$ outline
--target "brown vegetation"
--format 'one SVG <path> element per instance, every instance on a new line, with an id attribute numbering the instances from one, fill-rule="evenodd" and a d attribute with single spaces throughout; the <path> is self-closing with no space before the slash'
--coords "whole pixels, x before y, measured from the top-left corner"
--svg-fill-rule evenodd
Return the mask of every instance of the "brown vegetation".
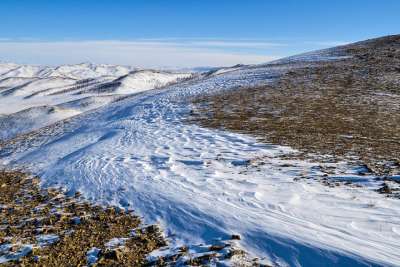
<path id="1" fill-rule="evenodd" d="M 140 227 L 140 219 L 129 212 L 113 207 L 102 207 L 90 204 L 82 199 L 78 194 L 71 197 L 65 195 L 62 191 L 54 189 L 40 189 L 37 178 L 33 178 L 19 172 L 0 172 L 0 245 L 10 246 L 8 250 L 0 250 L 0 257 L 4 257 L 12 260 L 4 264 L 8 266 L 88 266 L 87 253 L 92 248 L 99 248 L 96 266 L 140 266 L 146 263 L 145 257 L 150 252 L 166 244 L 156 226 Z M 105 246 L 112 238 L 124 238 L 124 244 L 113 247 Z M 16 255 L 28 244 L 32 246 L 25 257 L 17 259 Z M 50 242 L 40 242 L 40 236 L 53 234 L 56 238 Z"/>
<path id="2" fill-rule="evenodd" d="M 287 63 L 288 71 L 272 85 L 253 88 L 240 88 L 235 90 L 192 99 L 195 107 L 189 120 L 207 127 L 227 129 L 256 136 L 265 142 L 291 146 L 305 153 L 328 154 L 337 159 L 343 157 L 364 161 L 375 173 L 388 174 L 400 171 L 400 36 L 391 36 L 342 47 L 336 50 L 353 57 L 339 60 L 314 63 L 308 67 L 292 68 Z"/>

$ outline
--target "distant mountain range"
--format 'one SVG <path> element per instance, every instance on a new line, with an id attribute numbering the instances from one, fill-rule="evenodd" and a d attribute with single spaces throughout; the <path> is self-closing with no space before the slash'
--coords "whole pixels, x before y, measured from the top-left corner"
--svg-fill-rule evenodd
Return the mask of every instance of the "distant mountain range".
<path id="1" fill-rule="evenodd" d="M 127 66 L 109 65 L 96 65 L 88 63 L 73 65 L 64 65 L 56 67 L 47 67 L 27 65 L 21 65 L 10 63 L 0 63 L 0 126 L 0 139 L 7 139 L 13 137 L 17 134 L 24 133 L 101 106 L 119 99 L 127 95 L 165 86 L 176 82 L 194 77 L 194 73 L 188 72 L 145 70 Z"/>

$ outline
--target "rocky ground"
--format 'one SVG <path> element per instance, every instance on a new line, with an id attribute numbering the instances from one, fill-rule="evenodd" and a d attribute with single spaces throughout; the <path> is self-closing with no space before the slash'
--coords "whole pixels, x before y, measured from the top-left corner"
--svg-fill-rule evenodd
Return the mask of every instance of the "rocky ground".
<path id="1" fill-rule="evenodd" d="M 98 266 L 136 266 L 143 265 L 146 261 L 146 254 L 166 244 L 156 226 L 142 226 L 138 217 L 129 212 L 113 207 L 102 207 L 90 204 L 83 199 L 77 194 L 70 196 L 60 189 L 40 189 L 38 179 L 19 172 L 0 172 L 0 219 L 1 223 L 0 242 L 0 262 L 7 266 L 81 266 L 94 264 Z"/>
<path id="2" fill-rule="evenodd" d="M 315 159 L 315 155 L 326 155 L 317 157 L 319 161 L 324 160 L 337 161 L 343 159 L 364 164 L 369 171 L 378 175 L 384 180 L 381 191 L 399 197 L 399 192 L 391 190 L 388 184 L 399 180 L 385 182 L 400 174 L 400 34 L 371 40 L 337 48 L 330 52 L 334 55 L 348 56 L 339 60 L 315 62 L 298 68 L 289 68 L 294 62 L 276 63 L 288 67 L 288 71 L 273 84 L 261 87 L 239 88 L 233 92 L 208 95 L 193 99 L 194 107 L 190 121 L 206 127 L 225 129 L 256 136 L 265 142 L 291 146 L 302 152 L 294 156 L 311 159 Z"/>
<path id="3" fill-rule="evenodd" d="M 233 247 L 234 240 L 239 240 L 241 236 L 233 235 L 231 240 L 221 241 L 217 244 L 197 246 L 197 254 L 191 253 L 188 247 L 177 247 L 172 251 L 168 246 L 158 227 L 154 225 L 143 226 L 141 220 L 131 212 L 115 207 L 103 207 L 94 205 L 84 200 L 79 193 L 70 195 L 61 188 L 52 188 L 44 189 L 39 186 L 39 179 L 18 171 L 0 171 L 0 265 L 9 266 L 174 266 L 178 263 L 185 265 L 198 266 L 207 265 L 217 262 L 231 261 L 234 266 L 263 266 L 257 259 L 248 260 L 244 251 Z M 157 248 L 161 251 L 154 256 L 148 257 L 149 253 L 154 252 Z M 237 265 L 234 262 L 242 262 Z"/>

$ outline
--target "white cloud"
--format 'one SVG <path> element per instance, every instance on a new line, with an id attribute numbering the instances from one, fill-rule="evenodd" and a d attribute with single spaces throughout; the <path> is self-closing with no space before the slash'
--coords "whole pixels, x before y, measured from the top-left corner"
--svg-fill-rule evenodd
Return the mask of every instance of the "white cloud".
<path id="1" fill-rule="evenodd" d="M 304 43 L 306 44 L 319 46 L 326 47 L 332 47 L 339 46 L 351 43 L 352 42 L 340 41 L 309 41 Z"/>
<path id="2" fill-rule="evenodd" d="M 0 59 L 4 61 L 10 61 L 20 63 L 55 65 L 77 63 L 87 61 L 101 63 L 131 65 L 145 67 L 163 67 L 167 66 L 174 67 L 215 66 L 227 66 L 241 63 L 245 64 L 260 63 L 266 62 L 278 58 L 275 56 L 268 56 L 255 51 L 248 53 L 234 51 L 234 48 L 264 48 L 278 45 L 273 43 L 254 41 L 231 41 L 203 40 L 197 41 L 189 40 L 174 40 L 170 41 L 144 40 L 128 41 L 107 40 L 103 41 L 56 41 L 52 42 L 32 41 L 8 41 L 0 42 Z"/>
<path id="3" fill-rule="evenodd" d="M 217 40 L 213 41 L 194 41 L 189 44 L 201 46 L 218 47 L 230 47 L 249 48 L 266 48 L 275 47 L 286 46 L 286 44 L 278 43 L 267 42 L 255 41 L 232 41 Z"/>

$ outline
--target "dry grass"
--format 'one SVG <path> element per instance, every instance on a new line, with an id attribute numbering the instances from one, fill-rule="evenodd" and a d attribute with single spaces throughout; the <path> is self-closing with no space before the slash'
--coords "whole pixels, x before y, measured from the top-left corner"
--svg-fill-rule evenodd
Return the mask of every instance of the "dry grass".
<path id="1" fill-rule="evenodd" d="M 192 99 L 195 107 L 189 120 L 207 127 L 227 129 L 256 136 L 265 142 L 291 146 L 305 153 L 329 154 L 336 158 L 355 158 L 368 164 L 376 173 L 385 174 L 399 171 L 400 161 L 400 36 L 393 36 L 369 42 L 357 44 L 341 48 L 344 53 L 354 55 L 351 59 L 329 62 L 321 62 L 312 67 L 293 69 L 282 76 L 274 85 L 252 88 L 240 88 L 236 90 Z"/>

